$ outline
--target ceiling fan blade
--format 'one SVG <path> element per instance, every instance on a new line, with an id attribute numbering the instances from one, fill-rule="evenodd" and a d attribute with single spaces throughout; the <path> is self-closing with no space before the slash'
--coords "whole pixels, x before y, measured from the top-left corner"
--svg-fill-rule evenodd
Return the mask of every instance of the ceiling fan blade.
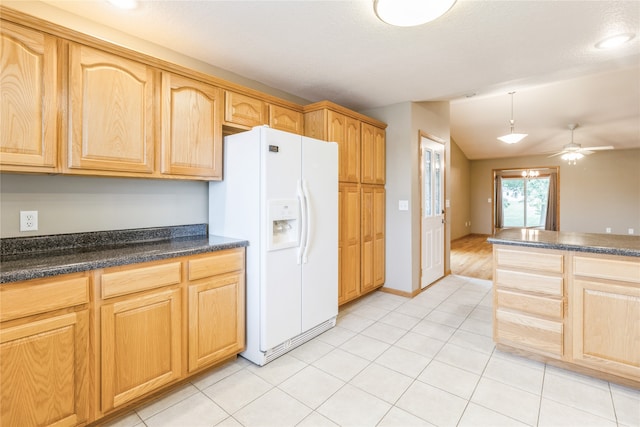
<path id="1" fill-rule="evenodd" d="M 553 154 L 549 155 L 548 158 L 549 158 L 565 154 L 566 152 L 567 151 L 563 151 Z"/>
<path id="2" fill-rule="evenodd" d="M 594 151 L 588 150 L 582 150 L 578 153 L 585 155 L 589 155 L 594 153 Z"/>
<path id="3" fill-rule="evenodd" d="M 586 150 L 595 151 L 607 150 L 611 150 L 615 148 L 612 146 L 598 146 L 596 147 L 585 147 Z"/>

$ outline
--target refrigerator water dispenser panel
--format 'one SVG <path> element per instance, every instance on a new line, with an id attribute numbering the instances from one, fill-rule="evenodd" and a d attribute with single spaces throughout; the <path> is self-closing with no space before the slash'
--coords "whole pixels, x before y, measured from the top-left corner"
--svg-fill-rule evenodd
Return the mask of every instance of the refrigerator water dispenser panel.
<path id="1" fill-rule="evenodd" d="M 297 199 L 290 199 L 286 200 L 272 200 L 268 202 L 268 250 L 277 250 L 287 248 L 299 246 L 299 232 L 298 227 L 299 211 Z"/>

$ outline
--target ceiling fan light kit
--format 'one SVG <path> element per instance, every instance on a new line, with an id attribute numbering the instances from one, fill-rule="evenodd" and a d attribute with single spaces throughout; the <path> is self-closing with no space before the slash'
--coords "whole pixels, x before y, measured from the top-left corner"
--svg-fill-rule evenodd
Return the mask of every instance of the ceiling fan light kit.
<path id="1" fill-rule="evenodd" d="M 614 49 L 621 46 L 630 41 L 636 36 L 632 33 L 625 33 L 623 34 L 618 34 L 604 39 L 595 44 L 595 47 L 599 49 Z"/>
<path id="2" fill-rule="evenodd" d="M 382 21 L 393 26 L 407 27 L 421 25 L 434 20 L 443 15 L 450 10 L 457 0 L 374 0 L 373 4 L 375 15 Z"/>
<path id="3" fill-rule="evenodd" d="M 511 110 L 510 129 L 510 133 L 496 138 L 501 141 L 508 144 L 514 144 L 519 142 L 529 134 L 514 133 L 514 127 L 515 123 L 513 115 L 513 96 L 516 92 L 509 92 L 509 95 L 511 95 Z"/>

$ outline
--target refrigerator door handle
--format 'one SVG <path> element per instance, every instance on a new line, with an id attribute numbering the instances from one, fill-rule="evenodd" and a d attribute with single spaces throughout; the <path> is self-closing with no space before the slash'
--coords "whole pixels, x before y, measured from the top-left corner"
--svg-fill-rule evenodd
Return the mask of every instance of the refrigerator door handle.
<path id="1" fill-rule="evenodd" d="M 306 242 L 307 238 L 308 230 L 306 219 L 307 219 L 307 207 L 306 198 L 304 192 L 302 180 L 298 180 L 297 185 L 297 194 L 300 205 L 301 215 L 300 213 L 301 228 L 301 232 L 299 244 L 298 248 L 297 261 L 298 265 L 303 263 L 303 255 Z"/>
<path id="2" fill-rule="evenodd" d="M 306 216 L 305 220 L 306 236 L 304 244 L 304 248 L 302 254 L 302 263 L 307 263 L 307 255 L 309 247 L 311 234 L 311 230 L 313 230 L 313 227 L 311 211 L 311 200 L 307 186 L 305 180 L 302 180 L 302 187 L 304 195 L 306 207 Z"/>

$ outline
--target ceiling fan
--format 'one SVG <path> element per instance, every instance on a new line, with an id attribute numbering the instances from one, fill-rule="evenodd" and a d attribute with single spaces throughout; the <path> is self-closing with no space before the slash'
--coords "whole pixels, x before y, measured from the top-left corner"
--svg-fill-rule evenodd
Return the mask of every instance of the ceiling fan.
<path id="1" fill-rule="evenodd" d="M 568 127 L 571 131 L 571 142 L 563 146 L 563 150 L 557 153 L 553 154 L 547 157 L 553 157 L 561 155 L 563 160 L 567 160 L 571 164 L 576 164 L 576 160 L 582 159 L 585 155 L 593 154 L 595 151 L 610 150 L 615 148 L 612 146 L 603 146 L 589 147 L 583 148 L 579 143 L 574 143 L 573 136 L 574 130 L 580 125 L 576 123 L 574 124 L 569 124 Z"/>

